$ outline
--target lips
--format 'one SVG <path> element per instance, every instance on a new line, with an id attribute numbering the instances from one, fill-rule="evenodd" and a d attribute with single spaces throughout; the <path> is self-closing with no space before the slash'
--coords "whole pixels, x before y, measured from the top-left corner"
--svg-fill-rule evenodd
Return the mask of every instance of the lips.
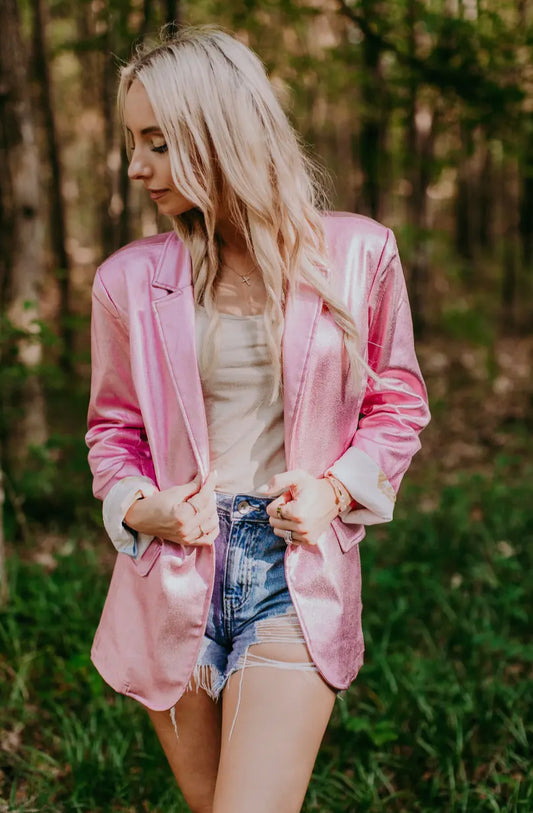
<path id="1" fill-rule="evenodd" d="M 148 189 L 148 191 L 152 200 L 157 200 L 166 194 L 169 191 L 166 189 Z"/>

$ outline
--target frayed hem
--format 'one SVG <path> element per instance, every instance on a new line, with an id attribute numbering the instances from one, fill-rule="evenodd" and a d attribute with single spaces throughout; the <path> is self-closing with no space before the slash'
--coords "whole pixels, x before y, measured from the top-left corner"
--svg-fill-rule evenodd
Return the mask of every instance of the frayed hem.
<path id="1" fill-rule="evenodd" d="M 203 690 L 213 701 L 217 702 L 219 698 L 226 681 L 220 672 L 214 665 L 208 664 L 200 664 L 195 667 L 185 691 L 196 691 Z"/>
<path id="2" fill-rule="evenodd" d="M 169 711 L 171 720 L 176 738 L 177 739 L 179 739 L 179 736 L 176 721 L 176 715 L 175 704 Z"/>

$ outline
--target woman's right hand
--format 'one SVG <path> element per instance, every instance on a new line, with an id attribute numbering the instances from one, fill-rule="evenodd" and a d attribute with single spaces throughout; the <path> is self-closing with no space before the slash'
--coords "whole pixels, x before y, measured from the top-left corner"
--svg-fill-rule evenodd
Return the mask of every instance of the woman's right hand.
<path id="1" fill-rule="evenodd" d="M 175 486 L 134 502 L 127 511 L 124 520 L 129 527 L 139 532 L 161 538 L 169 541 L 191 546 L 212 545 L 219 532 L 219 527 L 215 496 L 216 472 L 211 472 L 202 487 L 198 477 L 183 486 Z"/>

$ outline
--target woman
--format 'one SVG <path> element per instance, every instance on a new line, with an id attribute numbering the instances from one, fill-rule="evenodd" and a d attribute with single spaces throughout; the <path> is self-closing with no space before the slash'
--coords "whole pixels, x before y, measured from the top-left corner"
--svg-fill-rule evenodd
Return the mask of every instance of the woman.
<path id="1" fill-rule="evenodd" d="M 143 183 L 161 213 L 170 216 L 174 231 L 134 242 L 108 259 L 96 274 L 93 303 L 93 376 L 87 440 L 96 496 L 103 499 L 104 524 L 119 553 L 91 655 L 108 684 L 140 701 L 147 709 L 185 799 L 194 813 L 290 813 L 300 810 L 315 759 L 338 690 L 348 687 L 362 663 L 359 543 L 366 525 L 391 519 L 396 489 L 419 443 L 418 433 L 428 421 L 425 391 L 414 353 L 408 301 L 394 238 L 388 229 L 362 216 L 320 214 L 307 163 L 256 56 L 231 36 L 211 28 L 182 30 L 177 37 L 134 59 L 122 72 L 118 98 L 130 149 L 129 177 Z"/>

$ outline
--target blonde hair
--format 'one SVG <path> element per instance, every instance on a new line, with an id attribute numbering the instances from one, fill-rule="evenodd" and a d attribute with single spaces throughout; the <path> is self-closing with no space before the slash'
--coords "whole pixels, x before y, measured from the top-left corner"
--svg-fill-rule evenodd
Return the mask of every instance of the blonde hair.
<path id="1" fill-rule="evenodd" d="M 130 63 L 121 70 L 118 103 L 122 112 L 127 91 L 136 78 L 143 84 L 167 144 L 174 184 L 195 208 L 172 218 L 175 231 L 191 253 L 195 302 L 204 306 L 210 321 L 199 362 L 203 370 L 214 364 L 219 317 L 215 304 L 215 291 L 220 264 L 219 245 L 216 233 L 216 216 L 222 205 L 236 228 L 244 236 L 249 253 L 261 271 L 267 294 L 264 319 L 273 372 L 272 398 L 276 397 L 282 385 L 281 348 L 286 294 L 302 281 L 311 285 L 321 296 L 344 335 L 344 341 L 354 379 L 360 384 L 362 369 L 368 369 L 361 358 L 356 325 L 346 306 L 333 294 L 327 280 L 327 260 L 324 234 L 320 212 L 322 195 L 314 163 L 307 157 L 280 105 L 259 58 L 241 42 L 216 27 L 181 28 L 173 36 L 150 48 L 142 47 Z"/>

